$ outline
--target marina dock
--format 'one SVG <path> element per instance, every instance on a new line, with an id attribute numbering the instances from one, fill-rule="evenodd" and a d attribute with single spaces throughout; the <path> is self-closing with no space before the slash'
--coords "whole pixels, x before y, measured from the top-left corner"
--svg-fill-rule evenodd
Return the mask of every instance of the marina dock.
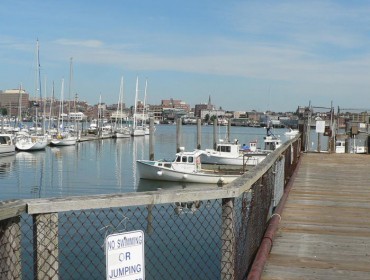
<path id="1" fill-rule="evenodd" d="M 370 159 L 369 155 L 349 154 L 317 154 L 309 153 L 303 155 L 285 206 L 281 216 L 281 221 L 275 236 L 272 249 L 265 264 L 261 279 L 267 280 L 272 279 L 370 279 Z"/>

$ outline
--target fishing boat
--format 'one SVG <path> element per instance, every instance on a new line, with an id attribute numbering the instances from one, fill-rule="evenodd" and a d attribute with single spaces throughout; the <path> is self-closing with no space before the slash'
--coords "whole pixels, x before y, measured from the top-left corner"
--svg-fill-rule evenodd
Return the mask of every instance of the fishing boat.
<path id="1" fill-rule="evenodd" d="M 6 156 L 15 154 L 15 145 L 13 139 L 13 135 L 11 134 L 0 134 L 0 156 Z"/>
<path id="2" fill-rule="evenodd" d="M 200 155 L 204 152 L 200 150 L 195 150 L 191 152 L 187 152 L 182 148 L 179 153 L 177 153 L 174 161 L 159 160 L 155 161 L 145 160 L 136 160 L 140 179 L 141 178 L 146 179 L 179 182 L 199 183 L 218 184 L 227 184 L 233 181 L 244 173 L 240 170 L 232 169 L 226 171 L 216 170 L 208 170 L 202 169 Z"/>
<path id="3" fill-rule="evenodd" d="M 232 143 L 220 141 L 221 142 L 216 145 L 216 149 L 205 149 L 201 156 L 201 162 L 207 164 L 227 165 L 250 166 L 254 166 L 262 162 L 271 151 L 265 150 L 257 149 L 257 141 L 253 141 L 249 143 L 249 146 L 244 145 L 240 146 L 237 139 Z"/>

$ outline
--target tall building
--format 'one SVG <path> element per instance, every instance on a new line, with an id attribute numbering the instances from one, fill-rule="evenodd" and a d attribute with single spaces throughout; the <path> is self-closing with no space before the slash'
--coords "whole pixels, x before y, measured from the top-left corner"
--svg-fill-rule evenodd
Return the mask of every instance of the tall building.
<path id="1" fill-rule="evenodd" d="M 29 95 L 25 90 L 21 89 L 12 89 L 8 90 L 0 91 L 0 107 L 2 108 L 6 108 L 8 112 L 8 115 L 15 116 L 19 115 L 19 109 L 23 110 L 24 109 L 28 109 L 29 107 Z"/>

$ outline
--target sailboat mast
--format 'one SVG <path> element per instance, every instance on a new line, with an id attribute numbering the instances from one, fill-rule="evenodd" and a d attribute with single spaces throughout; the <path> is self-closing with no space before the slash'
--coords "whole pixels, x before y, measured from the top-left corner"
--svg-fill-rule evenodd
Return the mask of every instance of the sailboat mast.
<path id="1" fill-rule="evenodd" d="M 58 125 L 58 132 L 60 128 L 63 130 L 64 118 L 63 113 L 64 115 L 64 110 L 63 106 L 64 107 L 63 103 L 64 93 L 64 79 L 62 79 L 61 93 L 61 97 L 59 110 Z M 60 123 L 60 118 L 61 120 L 61 126 Z"/>
<path id="2" fill-rule="evenodd" d="M 136 127 L 136 119 L 137 107 L 138 91 L 138 78 L 137 76 L 136 85 L 136 92 L 135 96 L 134 111 L 133 126 L 135 130 Z"/>
<path id="3" fill-rule="evenodd" d="M 142 120 L 142 124 L 144 127 L 144 120 L 146 121 L 145 117 L 146 105 L 147 89 L 147 78 L 146 81 L 145 85 L 144 100 L 143 105 Z"/>
<path id="4" fill-rule="evenodd" d="M 35 96 L 35 132 L 37 135 L 38 121 L 38 109 L 37 109 L 39 105 L 37 100 L 41 100 L 41 87 L 40 70 L 40 66 L 39 47 L 39 42 L 37 38 L 36 47 L 36 84 L 35 91 L 36 89 Z"/>
<path id="5" fill-rule="evenodd" d="M 71 98 L 72 84 L 73 80 L 72 82 L 73 72 L 73 59 L 71 56 L 70 61 L 70 69 L 69 84 L 68 95 L 69 93 L 68 100 L 68 124 L 70 120 L 70 113 L 71 111 L 70 106 Z"/>
<path id="6" fill-rule="evenodd" d="M 22 85 L 21 83 L 19 90 L 19 102 L 18 113 L 18 117 L 17 124 L 20 124 L 22 121 Z"/>
<path id="7" fill-rule="evenodd" d="M 53 118 L 52 111 L 53 106 L 54 102 L 54 82 L 53 80 L 52 87 L 52 95 L 50 99 L 50 103 L 49 118 L 49 123 L 48 127 L 50 131 L 51 130 L 51 126 Z"/>

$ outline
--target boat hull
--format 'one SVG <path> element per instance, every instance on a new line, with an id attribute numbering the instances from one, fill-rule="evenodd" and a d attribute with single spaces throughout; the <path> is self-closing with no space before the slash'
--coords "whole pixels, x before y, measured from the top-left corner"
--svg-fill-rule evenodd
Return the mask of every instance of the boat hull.
<path id="1" fill-rule="evenodd" d="M 135 137 L 138 136 L 145 136 L 145 131 L 141 128 L 136 128 L 131 131 L 131 136 Z"/>
<path id="2" fill-rule="evenodd" d="M 258 164 L 264 160 L 266 156 L 266 154 L 249 154 L 251 155 L 246 154 L 243 158 L 243 156 L 235 157 L 229 157 L 221 155 L 213 154 L 202 154 L 201 157 L 201 162 L 206 164 L 227 165 L 233 165 L 244 166 L 242 165 L 250 166 L 254 166 Z"/>
<path id="3" fill-rule="evenodd" d="M 18 150 L 25 151 L 30 151 L 41 150 L 45 149 L 48 143 L 48 140 L 46 136 L 44 137 L 30 137 L 18 139 L 15 145 Z"/>
<path id="4" fill-rule="evenodd" d="M 77 141 L 77 137 L 71 137 L 67 139 L 52 139 L 50 142 L 51 145 L 56 146 L 68 146 L 75 145 Z"/>
<path id="5" fill-rule="evenodd" d="M 16 154 L 15 153 L 15 145 L 0 145 L 0 157 L 12 155 Z"/>
<path id="6" fill-rule="evenodd" d="M 168 168 L 161 167 L 155 166 L 155 161 L 138 160 L 137 165 L 140 178 L 146 179 L 167 181 L 178 182 L 200 183 L 217 184 L 226 184 L 230 183 L 239 177 L 242 174 L 234 175 L 222 174 L 214 172 L 213 173 L 199 172 L 187 173 L 189 172 L 178 171 Z"/>

